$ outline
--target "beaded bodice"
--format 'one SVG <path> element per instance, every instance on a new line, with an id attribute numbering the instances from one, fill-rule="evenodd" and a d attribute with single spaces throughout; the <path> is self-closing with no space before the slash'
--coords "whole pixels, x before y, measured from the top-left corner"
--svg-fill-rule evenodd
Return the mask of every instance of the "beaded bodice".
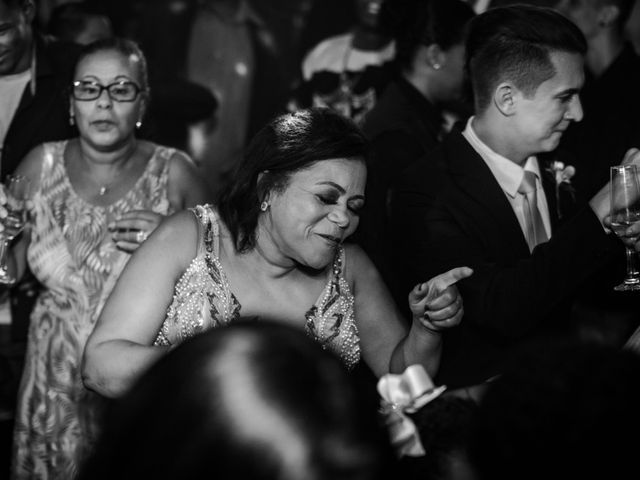
<path id="1" fill-rule="evenodd" d="M 167 311 L 166 317 L 155 341 L 154 345 L 173 345 L 202 331 L 229 323 L 240 318 L 241 305 L 231 290 L 226 276 L 219 260 L 219 227 L 215 213 L 210 206 L 206 205 L 192 209 L 197 218 L 200 231 L 200 238 L 196 256 L 176 284 L 173 299 Z M 336 353 L 350 370 L 360 361 L 359 337 L 354 315 L 354 298 L 343 275 L 344 251 L 341 247 L 336 253 L 329 279 L 319 298 L 305 315 L 304 327 L 306 332 L 324 347 Z"/>

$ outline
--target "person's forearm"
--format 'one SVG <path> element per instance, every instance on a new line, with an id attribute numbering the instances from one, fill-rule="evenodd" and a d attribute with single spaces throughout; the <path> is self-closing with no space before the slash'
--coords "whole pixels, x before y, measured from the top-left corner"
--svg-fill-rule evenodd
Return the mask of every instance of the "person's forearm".
<path id="1" fill-rule="evenodd" d="M 424 366 L 428 374 L 433 378 L 436 374 L 439 367 L 442 348 L 442 334 L 435 332 L 431 332 L 421 325 L 420 322 L 414 319 L 408 335 L 397 345 L 392 354 L 390 362 L 390 373 L 401 373 L 409 366 L 415 364 L 420 364 Z"/>
<path id="2" fill-rule="evenodd" d="M 170 347 L 162 347 L 146 346 L 123 340 L 113 340 L 88 346 L 85 352 L 82 369 L 83 382 L 87 388 L 107 397 L 111 398 L 120 396 L 127 391 L 143 372 L 168 351 Z"/>

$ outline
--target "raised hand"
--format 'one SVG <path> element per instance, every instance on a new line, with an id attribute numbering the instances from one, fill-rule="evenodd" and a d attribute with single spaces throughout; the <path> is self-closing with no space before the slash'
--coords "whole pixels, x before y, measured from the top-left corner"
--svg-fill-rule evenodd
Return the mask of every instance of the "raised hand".
<path id="1" fill-rule="evenodd" d="M 473 270 L 467 267 L 458 267 L 437 276 L 424 283 L 416 285 L 409 295 L 409 303 L 414 319 L 418 320 L 425 328 L 431 331 L 438 331 L 445 328 L 449 328 L 459 324 L 464 313 L 462 298 L 455 284 L 459 281 L 472 275 Z"/>

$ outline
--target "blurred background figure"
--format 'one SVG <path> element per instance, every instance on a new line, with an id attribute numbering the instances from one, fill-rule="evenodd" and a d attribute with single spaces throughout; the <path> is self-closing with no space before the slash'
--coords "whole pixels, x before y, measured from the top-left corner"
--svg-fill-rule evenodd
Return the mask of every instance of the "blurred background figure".
<path id="1" fill-rule="evenodd" d="M 142 123 L 149 91 L 145 58 L 133 41 L 108 39 L 87 45 L 81 54 L 74 74 L 67 121 L 77 126 L 79 136 L 67 141 L 46 143 L 32 150 L 20 164 L 16 171 L 31 180 L 31 207 L 28 227 L 11 249 L 14 275 L 19 278 L 27 262 L 34 275 L 44 286 L 31 316 L 25 365 L 19 392 L 15 424 L 13 478 L 73 478 L 78 464 L 90 448 L 98 427 L 103 400 L 83 387 L 79 368 L 85 344 L 104 302 L 130 255 L 159 224 L 163 216 L 207 200 L 205 190 L 190 159 L 182 152 L 136 138 L 135 129 Z"/>
<path id="2" fill-rule="evenodd" d="M 637 0 L 634 1 L 633 7 L 626 25 L 625 26 L 625 34 L 632 43 L 636 52 L 636 53 L 640 55 L 640 2 Z"/>
<path id="3" fill-rule="evenodd" d="M 631 433 L 640 429 L 640 418 L 637 414 L 637 407 L 640 401 L 640 358 L 636 354 L 615 349 L 595 346 L 548 345 L 544 350 L 530 351 L 513 364 L 501 377 L 491 383 L 482 401 L 470 436 L 469 457 L 480 480 L 490 480 L 515 478 L 526 480 L 577 478 L 587 480 L 600 480 L 604 478 L 633 478 L 637 469 L 638 442 Z"/>
<path id="4" fill-rule="evenodd" d="M 202 0 L 196 7 L 188 41 L 186 70 L 188 79 L 209 89 L 217 99 L 219 104 L 216 113 L 189 129 L 189 147 L 212 191 L 217 193 L 228 180 L 231 171 L 241 159 L 249 139 L 275 114 L 281 112 L 284 106 L 288 85 L 285 79 L 286 68 L 281 58 L 282 48 L 270 26 L 248 0 Z"/>
<path id="5" fill-rule="evenodd" d="M 615 165 L 629 148 L 640 146 L 640 120 L 637 113 L 640 109 L 640 58 L 623 32 L 635 0 L 562 0 L 554 7 L 578 26 L 587 39 L 588 49 L 585 61 L 586 81 L 580 95 L 584 111 L 584 121 L 571 126 L 564 135 L 558 150 L 559 157 L 566 164 L 576 165 L 575 189 L 588 198 L 609 180 L 609 167 Z"/>
<path id="6" fill-rule="evenodd" d="M 95 7 L 93 3 L 84 2 L 72 2 L 61 4 L 55 7 L 48 22 L 48 33 L 61 40 L 75 43 L 85 45 L 95 41 L 112 37 L 114 33 L 110 19 L 101 9 Z"/>
<path id="7" fill-rule="evenodd" d="M 292 111 L 312 106 L 329 107 L 359 123 L 373 106 L 384 89 L 391 79 L 392 74 L 391 63 L 395 55 L 395 45 L 385 22 L 385 0 L 353 0 L 355 9 L 355 23 L 348 32 L 324 39 L 307 53 L 302 63 L 302 74 L 301 83 L 295 89 L 288 108 Z"/>
<path id="8" fill-rule="evenodd" d="M 460 0 L 403 0 L 388 3 L 388 22 L 395 38 L 397 78 L 386 89 L 373 108 L 364 118 L 363 130 L 372 143 L 372 154 L 368 160 L 366 200 L 357 234 L 358 240 L 379 269 L 401 308 L 406 308 L 406 292 L 412 287 L 403 280 L 406 276 L 399 269 L 400 263 L 391 246 L 390 235 L 403 235 L 401 231 L 392 232 L 388 223 L 389 199 L 395 180 L 402 171 L 437 145 L 446 131 L 445 112 L 454 112 L 460 119 L 465 119 L 472 107 L 469 89 L 466 85 L 464 69 L 465 48 L 464 43 L 467 22 L 474 16 L 473 10 Z"/>
<path id="9" fill-rule="evenodd" d="M 392 455 L 386 436 L 378 420 L 375 400 L 365 394 L 336 357 L 297 328 L 260 319 L 256 321 L 242 321 L 198 335 L 184 342 L 149 369 L 123 398 L 118 400 L 105 423 L 105 428 L 93 454 L 80 475 L 80 479 L 191 479 L 214 478 L 223 480 L 252 479 L 309 479 L 322 480 L 347 479 L 362 480 L 391 478 Z"/>

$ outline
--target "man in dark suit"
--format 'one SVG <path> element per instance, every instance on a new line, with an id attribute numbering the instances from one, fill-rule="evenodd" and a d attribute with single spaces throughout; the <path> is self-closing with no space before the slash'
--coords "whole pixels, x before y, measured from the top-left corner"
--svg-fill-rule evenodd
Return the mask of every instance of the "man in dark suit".
<path id="1" fill-rule="evenodd" d="M 474 268 L 474 275 L 459 284 L 465 305 L 465 317 L 461 325 L 445 334 L 443 354 L 438 382 L 454 387 L 478 383 L 500 373 L 516 352 L 546 338 L 569 335 L 569 304 L 577 291 L 615 258 L 623 266 L 622 245 L 602 226 L 609 209 L 609 194 L 606 186 L 569 219 L 565 208 L 573 206 L 566 181 L 571 169 L 557 176 L 538 163 L 537 154 L 555 149 L 569 124 L 582 120 L 583 112 L 578 94 L 584 81 L 583 56 L 587 48 L 583 34 L 571 22 L 555 11 L 524 5 L 491 9 L 471 21 L 467 47 L 467 63 L 474 93 L 476 112 L 462 132 L 454 130 L 435 151 L 403 173 L 392 201 L 392 218 L 397 230 L 406 232 L 397 248 L 406 253 L 407 265 L 417 280 L 462 264 Z M 637 161 L 638 154 L 627 159 Z M 442 168 L 430 167 L 435 162 Z"/>
<path id="2" fill-rule="evenodd" d="M 0 21 L 5 28 L 10 31 L 0 42 L 0 81 L 4 83 L 3 88 L 9 88 L 5 82 L 9 82 L 17 76 L 24 76 L 24 82 L 18 86 L 19 90 L 1 91 L 17 101 L 15 105 L 0 111 L 1 124 L 8 126 L 2 135 L 1 166 L 0 176 L 3 182 L 6 175 L 12 172 L 29 150 L 42 142 L 65 139 L 74 135 L 74 130 L 69 123 L 67 96 L 67 88 L 71 81 L 72 70 L 79 49 L 73 45 L 60 43 L 38 36 L 31 24 L 35 15 L 35 6 L 33 0 L 0 0 Z"/>

